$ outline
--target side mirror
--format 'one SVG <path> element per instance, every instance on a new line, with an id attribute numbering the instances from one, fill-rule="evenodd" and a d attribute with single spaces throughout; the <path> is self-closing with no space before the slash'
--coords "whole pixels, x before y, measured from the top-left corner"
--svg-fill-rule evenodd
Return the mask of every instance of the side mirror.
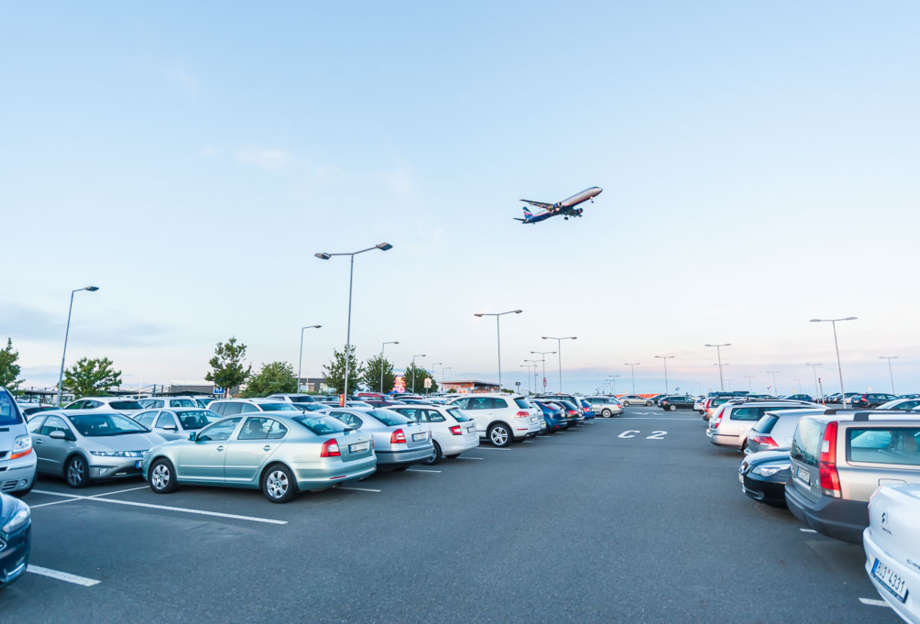
<path id="1" fill-rule="evenodd" d="M 189 440 L 195 442 L 197 441 L 197 432 L 191 431 L 193 432 L 189 432 L 188 437 Z"/>
<path id="2" fill-rule="evenodd" d="M 49 437 L 55 439 L 64 440 L 68 439 L 66 433 L 60 430 L 54 430 L 49 433 Z"/>

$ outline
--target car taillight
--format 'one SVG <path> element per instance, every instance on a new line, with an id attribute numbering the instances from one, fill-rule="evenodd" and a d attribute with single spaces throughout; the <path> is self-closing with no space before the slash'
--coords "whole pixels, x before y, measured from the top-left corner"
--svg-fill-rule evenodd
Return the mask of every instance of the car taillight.
<path id="1" fill-rule="evenodd" d="M 321 452 L 320 457 L 335 457 L 340 456 L 340 452 L 338 444 L 336 439 L 329 439 L 322 444 Z"/>
<path id="2" fill-rule="evenodd" d="M 819 463 L 819 482 L 824 494 L 830 496 L 837 498 L 841 497 L 841 490 L 839 476 L 836 466 L 838 422 L 832 421 L 826 425 L 823 438 Z"/>
<path id="3" fill-rule="evenodd" d="M 398 429 L 393 431 L 390 439 L 390 443 L 406 443 L 406 437 L 404 432 L 402 429 Z"/>
<path id="4" fill-rule="evenodd" d="M 452 434 L 455 435 L 462 435 L 461 427 L 458 425 L 454 425 L 456 426 L 451 426 L 449 429 Z"/>
<path id="5" fill-rule="evenodd" d="M 723 414 L 724 408 L 719 408 L 711 419 L 712 424 L 712 428 L 714 429 L 718 428 L 721 422 Z"/>
<path id="6" fill-rule="evenodd" d="M 577 412 L 574 410 L 568 410 L 567 413 L 570 416 L 577 416 Z"/>
<path id="7" fill-rule="evenodd" d="M 523 411 L 519 411 L 516 413 L 516 417 L 523 418 L 529 417 L 530 416 L 529 412 L 525 411 L 521 410 Z"/>
<path id="8" fill-rule="evenodd" d="M 778 448 L 778 444 L 770 435 L 764 434 L 757 434 L 752 437 L 752 441 L 761 444 L 776 448 Z"/>

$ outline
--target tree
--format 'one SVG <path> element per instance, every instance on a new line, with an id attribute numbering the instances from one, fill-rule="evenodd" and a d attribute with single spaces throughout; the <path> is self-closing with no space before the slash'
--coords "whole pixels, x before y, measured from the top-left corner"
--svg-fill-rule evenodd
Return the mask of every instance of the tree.
<path id="1" fill-rule="evenodd" d="M 432 373 L 426 369 L 413 364 L 406 367 L 404 375 L 407 391 L 413 391 L 413 387 L 416 393 L 425 393 L 424 382 L 425 378 L 431 378 L 432 384 L 431 388 L 426 392 L 437 392 L 438 385 L 435 381 Z"/>
<path id="2" fill-rule="evenodd" d="M 384 357 L 377 355 L 367 361 L 364 366 L 365 370 L 362 381 L 366 387 L 372 391 L 377 392 L 381 391 L 380 385 L 381 375 L 381 368 L 383 373 L 383 393 L 388 393 L 393 389 L 395 378 L 393 364 Z"/>
<path id="3" fill-rule="evenodd" d="M 276 361 L 267 364 L 263 364 L 261 370 L 255 375 L 250 378 L 243 396 L 248 397 L 258 397 L 276 393 L 292 393 L 297 391 L 297 381 L 292 364 L 281 361 Z"/>
<path id="4" fill-rule="evenodd" d="M 91 359 L 84 357 L 77 361 L 75 365 L 65 371 L 63 386 L 65 390 L 72 392 L 76 397 L 106 395 L 110 388 L 121 385 L 121 372 L 113 368 L 113 363 L 109 358 Z"/>
<path id="5" fill-rule="evenodd" d="M 7 346 L 0 351 L 0 386 L 6 387 L 8 390 L 13 391 L 21 384 L 23 380 L 18 378 L 22 368 L 17 363 L 19 357 L 19 353 L 13 349 L 12 340 L 8 338 Z"/>
<path id="6" fill-rule="evenodd" d="M 215 348 L 214 355 L 209 362 L 211 369 L 206 375 L 205 379 L 214 383 L 229 393 L 232 388 L 240 386 L 251 374 L 251 365 L 244 368 L 243 361 L 246 355 L 247 345 L 237 342 L 236 337 L 232 337 L 225 343 L 218 342 Z"/>
<path id="7" fill-rule="evenodd" d="M 337 394 L 342 394 L 344 390 L 345 350 L 340 351 L 334 350 L 333 360 L 323 366 L 323 371 L 325 379 L 325 383 L 331 387 L 335 388 Z M 359 364 L 355 355 L 355 347 L 353 344 L 349 350 L 348 358 L 349 370 L 348 395 L 350 396 L 357 389 L 365 374 L 365 369 L 363 364 Z"/>

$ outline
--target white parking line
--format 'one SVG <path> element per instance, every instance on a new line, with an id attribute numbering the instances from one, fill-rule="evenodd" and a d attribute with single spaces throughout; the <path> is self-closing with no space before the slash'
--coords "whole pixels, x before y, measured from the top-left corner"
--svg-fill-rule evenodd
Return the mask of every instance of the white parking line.
<path id="1" fill-rule="evenodd" d="M 455 458 L 461 460 L 476 460 L 480 461 L 484 460 L 484 458 L 478 457 L 465 457 L 459 456 Z"/>
<path id="2" fill-rule="evenodd" d="M 687 422 L 691 422 L 696 423 L 696 420 L 690 420 L 682 418 L 664 417 L 649 417 L 643 418 L 625 417 L 613 419 L 614 421 L 637 420 L 647 421 L 654 420 L 678 421 Z"/>
<path id="3" fill-rule="evenodd" d="M 480 445 L 477 449 L 478 450 L 504 451 L 509 451 L 512 449 L 506 448 L 501 448 L 497 447 Z"/>
<path id="4" fill-rule="evenodd" d="M 428 469 L 414 468 L 408 468 L 407 471 L 413 472 L 434 473 L 440 473 L 443 471 L 439 470 Z"/>
<path id="5" fill-rule="evenodd" d="M 800 528 L 799 530 L 804 533 L 816 534 L 817 532 L 816 530 L 808 528 Z"/>
<path id="6" fill-rule="evenodd" d="M 100 583 L 101 581 L 80 576 L 35 565 L 27 565 L 27 572 L 56 579 L 62 581 L 86 587 L 91 587 Z"/>
<path id="7" fill-rule="evenodd" d="M 103 494 L 91 496 L 80 496 L 50 491 L 37 490 L 33 490 L 33 492 L 61 497 L 65 497 L 71 500 L 83 500 L 153 509 L 156 509 L 216 517 L 243 520 L 267 524 L 284 525 L 288 524 L 287 521 L 225 513 L 146 503 L 105 498 L 100 498 Z"/>
<path id="8" fill-rule="evenodd" d="M 379 493 L 383 491 L 379 489 L 364 488 L 357 487 L 341 486 L 337 489 L 345 490 L 366 492 Z"/>
<path id="9" fill-rule="evenodd" d="M 865 598 L 860 597 L 859 600 L 862 604 L 864 604 L 869 606 L 886 607 L 890 606 L 886 602 L 882 600 Z"/>
<path id="10" fill-rule="evenodd" d="M 92 498 L 100 497 L 117 494 L 144 489 L 149 489 L 149 484 L 141 486 L 130 488 L 109 492 L 102 493 L 90 496 Z"/>

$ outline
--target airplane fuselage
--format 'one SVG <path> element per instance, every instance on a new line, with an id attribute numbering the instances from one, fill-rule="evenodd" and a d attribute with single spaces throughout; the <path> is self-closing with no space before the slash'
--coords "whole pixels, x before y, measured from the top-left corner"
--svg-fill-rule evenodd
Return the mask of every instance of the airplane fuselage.
<path id="1" fill-rule="evenodd" d="M 527 203 L 540 207 L 545 211 L 538 214 L 532 214 L 525 208 L 525 218 L 515 219 L 525 224 L 533 224 L 547 219 L 551 217 L 561 215 L 568 219 L 568 216 L 581 217 L 583 212 L 583 208 L 575 208 L 580 204 L 586 201 L 592 200 L 604 190 L 600 187 L 594 186 L 583 190 L 562 200 L 555 203 L 551 204 L 529 200 L 521 200 Z"/>

